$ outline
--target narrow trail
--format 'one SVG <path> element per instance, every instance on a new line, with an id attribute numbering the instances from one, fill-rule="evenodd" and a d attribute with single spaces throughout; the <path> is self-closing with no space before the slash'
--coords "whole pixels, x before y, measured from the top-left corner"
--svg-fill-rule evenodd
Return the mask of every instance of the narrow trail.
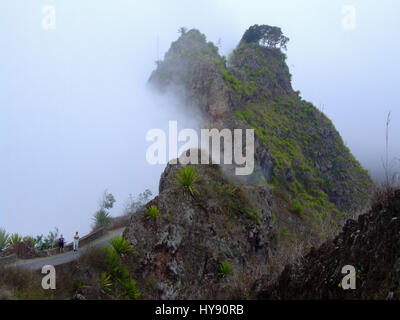
<path id="1" fill-rule="evenodd" d="M 88 248 L 93 247 L 100 247 L 104 246 L 109 243 L 110 240 L 116 236 L 122 235 L 125 228 L 121 228 L 114 230 L 110 231 L 102 237 L 79 249 L 77 253 L 72 251 L 52 256 L 32 259 L 26 260 L 21 260 L 9 265 L 12 266 L 17 267 L 28 270 L 40 270 L 43 266 L 47 265 L 51 265 L 55 266 L 64 264 L 70 262 L 79 258 Z"/>

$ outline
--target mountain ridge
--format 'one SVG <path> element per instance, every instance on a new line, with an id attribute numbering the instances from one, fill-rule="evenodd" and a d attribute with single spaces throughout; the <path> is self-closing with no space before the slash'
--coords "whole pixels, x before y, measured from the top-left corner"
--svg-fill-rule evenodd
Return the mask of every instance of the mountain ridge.
<path id="1" fill-rule="evenodd" d="M 201 110 L 205 119 L 202 127 L 219 129 L 250 128 L 255 130 L 255 152 L 256 170 L 244 183 L 271 186 L 274 190 L 276 211 L 283 211 L 282 218 L 297 223 L 307 224 L 310 229 L 314 228 L 317 233 L 326 233 L 316 224 L 329 224 L 330 234 L 337 232 L 346 218 L 364 210 L 367 205 L 374 185 L 367 171 L 363 169 L 347 147 L 331 121 L 320 111 L 311 104 L 300 97 L 299 92 L 294 91 L 291 85 L 291 75 L 286 62 L 286 54 L 279 48 L 267 47 L 258 43 L 241 41 L 228 59 L 219 55 L 218 48 L 196 29 L 184 33 L 172 44 L 163 61 L 159 61 L 156 69 L 149 78 L 149 83 L 161 92 L 174 92 L 190 108 Z M 305 232 L 298 228 L 289 232 L 295 234 Z M 283 224 L 281 227 L 292 228 Z"/>

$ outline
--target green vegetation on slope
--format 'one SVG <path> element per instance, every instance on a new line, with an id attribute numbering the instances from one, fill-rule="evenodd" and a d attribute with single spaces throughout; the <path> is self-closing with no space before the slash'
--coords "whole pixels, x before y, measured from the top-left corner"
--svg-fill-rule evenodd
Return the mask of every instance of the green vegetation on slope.
<path id="1" fill-rule="evenodd" d="M 164 90 L 172 85 L 185 88 L 185 101 L 205 111 L 207 117 L 214 118 L 223 117 L 226 126 L 230 128 L 242 127 L 244 123 L 255 130 L 258 149 L 255 172 L 247 181 L 252 184 L 269 185 L 274 187 L 275 219 L 282 222 L 283 211 L 289 221 L 279 226 L 294 224 L 301 225 L 303 234 L 310 227 L 320 234 L 327 235 L 334 233 L 346 215 L 351 215 L 363 208 L 368 202 L 373 184 L 368 174 L 351 154 L 330 120 L 310 103 L 301 99 L 299 93 L 292 89 L 290 72 L 286 62 L 286 56 L 278 47 L 279 40 L 270 35 L 282 35 L 280 30 L 265 26 L 253 26 L 246 33 L 250 38 L 244 37 L 230 56 L 228 60 L 218 54 L 218 49 L 197 30 L 189 30 L 173 43 L 164 60 L 153 73 L 149 81 Z M 263 37 L 272 40 L 264 45 L 260 41 Z M 290 229 L 286 236 L 294 237 Z M 288 39 L 282 38 L 284 46 Z"/>
<path id="2" fill-rule="evenodd" d="M 274 99 L 253 103 L 242 109 L 235 112 L 235 116 L 249 124 L 255 131 L 257 137 L 264 142 L 274 159 L 274 169 L 271 184 L 282 198 L 291 204 L 291 211 L 303 217 L 313 216 L 322 221 L 328 220 L 336 230 L 336 223 L 347 214 L 339 211 L 334 203 L 336 199 L 332 189 L 341 188 L 361 190 L 368 189 L 368 174 L 359 164 L 344 145 L 341 138 L 334 129 L 333 124 L 311 104 L 297 97 L 289 96 L 276 96 Z M 354 199 L 351 194 L 347 194 L 343 202 L 362 202 L 364 199 Z M 355 178 L 352 180 L 340 181 L 344 173 Z"/>

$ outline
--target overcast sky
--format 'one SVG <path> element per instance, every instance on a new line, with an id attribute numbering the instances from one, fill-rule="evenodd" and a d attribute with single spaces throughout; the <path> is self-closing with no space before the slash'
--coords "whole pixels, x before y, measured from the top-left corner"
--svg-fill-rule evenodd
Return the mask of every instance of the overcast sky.
<path id="1" fill-rule="evenodd" d="M 380 170 L 385 141 L 385 119 L 388 111 L 392 110 L 391 143 L 391 157 L 400 156 L 399 140 L 400 130 L 399 86 L 400 26 L 400 2 L 360 0 L 339 1 L 325 0 L 198 1 L 50 0 L 1 0 L 0 8 L 0 227 L 25 235 L 45 233 L 57 226 L 69 241 L 77 229 L 83 234 L 90 230 L 91 218 L 97 207 L 98 200 L 105 189 L 113 193 L 118 201 L 112 215 L 120 215 L 125 200 L 131 192 L 134 196 L 148 187 L 156 194 L 163 166 L 149 166 L 144 155 L 149 144 L 145 139 L 146 132 L 152 128 L 165 127 L 168 120 L 178 120 L 180 127 L 192 127 L 195 121 L 176 111 L 179 107 L 146 93 L 144 88 L 157 59 L 161 58 L 178 35 L 178 27 L 197 28 L 216 44 L 221 38 L 221 52 L 228 56 L 249 26 L 257 23 L 279 26 L 290 39 L 287 55 L 295 90 L 300 90 L 302 97 L 312 102 L 329 116 L 356 157 L 375 175 Z M 44 5 L 51 5 L 55 7 L 56 28 L 45 30 L 42 25 Z M 343 5 L 355 7 L 356 18 L 353 30 L 343 28 Z"/>

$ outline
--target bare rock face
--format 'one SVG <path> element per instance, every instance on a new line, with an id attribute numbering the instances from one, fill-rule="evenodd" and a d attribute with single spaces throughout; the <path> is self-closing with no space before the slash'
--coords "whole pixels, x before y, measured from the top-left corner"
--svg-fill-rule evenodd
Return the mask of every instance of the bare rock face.
<path id="1" fill-rule="evenodd" d="M 195 166 L 204 178 L 198 186 L 200 194 L 193 196 L 179 188 L 174 180 L 174 176 L 181 166 L 169 165 L 163 174 L 160 183 L 160 195 L 149 204 L 158 206 L 162 215 L 156 221 L 146 218 L 146 208 L 133 218 L 126 234 L 136 250 L 136 256 L 142 272 L 152 282 L 157 283 L 158 296 L 162 298 L 199 297 L 203 289 L 218 281 L 218 265 L 227 259 L 238 269 L 245 269 L 248 265 L 247 260 L 266 261 L 271 243 L 270 239 L 271 231 L 275 227 L 279 247 L 284 247 L 287 242 L 306 247 L 319 246 L 328 238 L 338 233 L 346 218 L 362 211 L 368 204 L 374 185 L 367 171 L 363 169 L 345 145 L 339 133 L 326 115 L 309 102 L 301 98 L 300 93 L 293 90 L 286 55 L 279 49 L 257 43 L 240 42 L 228 59 L 218 53 L 218 48 L 197 30 L 191 30 L 182 34 L 172 45 L 149 79 L 151 86 L 161 93 L 175 94 L 185 107 L 202 115 L 203 122 L 199 128 L 241 130 L 254 130 L 254 151 L 255 171 L 241 180 L 228 178 L 222 174 L 221 170 L 231 177 L 237 163 L 219 168 L 214 166 Z M 271 206 L 273 210 L 276 227 L 271 224 Z M 200 288 L 194 294 L 192 288 Z"/>
<path id="2" fill-rule="evenodd" d="M 149 80 L 155 87 L 162 91 L 169 91 L 174 92 L 183 97 L 185 104 L 194 108 L 200 107 L 202 112 L 211 118 L 220 118 L 229 113 L 230 109 L 231 90 L 226 86 L 220 71 L 220 67 L 217 62 L 220 58 L 217 47 L 210 42 L 206 42 L 206 37 L 197 30 L 192 30 L 182 35 L 180 39 L 172 43 L 171 47 L 165 56 L 164 61 L 159 61 L 157 71 L 153 72 Z"/>
<path id="3" fill-rule="evenodd" d="M 221 280 L 220 267 L 221 263 L 228 262 L 236 272 L 248 269 L 249 262 L 259 261 L 264 263 L 268 260 L 270 248 L 274 248 L 272 218 L 270 203 L 271 191 L 265 187 L 245 187 L 233 184 L 227 178 L 218 165 L 192 165 L 202 179 L 194 185 L 196 191 L 193 195 L 178 184 L 175 180 L 176 173 L 185 166 L 180 164 L 169 164 L 162 175 L 160 182 L 160 193 L 154 200 L 147 204 L 145 208 L 134 215 L 124 235 L 130 242 L 133 248 L 132 258 L 138 265 L 134 273 L 139 284 L 146 288 L 149 281 L 153 284 L 148 291 L 143 293 L 143 298 L 176 299 L 195 298 L 202 297 L 202 292 Z M 147 211 L 152 204 L 159 209 L 160 215 L 155 219 L 148 216 Z"/>
<path id="4" fill-rule="evenodd" d="M 371 211 L 359 217 L 358 221 L 348 219 L 342 231 L 333 241 L 327 241 L 318 249 L 313 249 L 296 265 L 287 266 L 276 283 L 258 290 L 258 299 L 361 299 L 400 299 L 400 189 L 390 195 L 386 204 L 381 206 L 373 206 Z M 343 290 L 341 283 L 346 274 L 342 274 L 342 268 L 347 265 L 352 265 L 356 271 L 356 290 Z"/>
<path id="5" fill-rule="evenodd" d="M 216 46 L 197 30 L 193 29 L 183 34 L 173 43 L 163 59 L 151 75 L 149 82 L 157 91 L 176 95 L 188 108 L 200 113 L 204 119 L 201 128 L 253 129 L 255 133 L 255 163 L 257 170 L 244 184 L 273 184 L 277 191 L 289 200 L 284 206 L 290 207 L 290 199 L 297 199 L 303 207 L 314 208 L 312 201 L 329 202 L 329 214 L 333 223 L 343 225 L 343 212 L 349 215 L 364 210 L 372 191 L 373 183 L 368 174 L 345 146 L 342 139 L 331 121 L 313 105 L 300 97 L 299 92 L 294 91 L 291 84 L 291 75 L 286 62 L 286 55 L 280 49 L 241 41 L 228 58 L 221 56 Z M 305 213 L 311 221 L 315 215 L 309 210 Z M 286 225 L 294 235 L 300 231 Z M 320 213 L 326 209 L 321 207 L 317 209 Z M 315 220 L 311 225 L 319 222 Z"/>

